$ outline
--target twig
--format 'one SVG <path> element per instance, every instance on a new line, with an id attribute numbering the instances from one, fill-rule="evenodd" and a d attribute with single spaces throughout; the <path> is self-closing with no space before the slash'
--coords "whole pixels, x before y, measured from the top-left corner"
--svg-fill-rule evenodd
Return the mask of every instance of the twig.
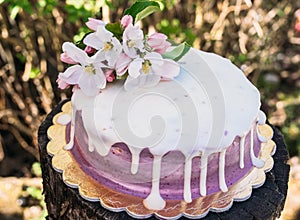
<path id="1" fill-rule="evenodd" d="M 29 146 L 23 137 L 21 136 L 19 131 L 13 127 L 11 126 L 0 124 L 0 130 L 5 130 L 10 132 L 16 139 L 22 148 L 31 154 L 38 160 L 39 160 L 39 155 L 37 151 L 33 147 Z"/>

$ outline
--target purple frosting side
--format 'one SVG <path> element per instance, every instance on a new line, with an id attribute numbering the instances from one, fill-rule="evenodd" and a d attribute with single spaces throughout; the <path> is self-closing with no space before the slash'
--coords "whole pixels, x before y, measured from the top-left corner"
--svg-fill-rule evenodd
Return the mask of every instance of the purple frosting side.
<path id="1" fill-rule="evenodd" d="M 139 168 L 137 174 L 131 174 L 131 154 L 125 143 L 117 143 L 112 146 L 108 155 L 103 157 L 96 152 L 90 152 L 88 149 L 88 137 L 84 128 L 80 112 L 77 112 L 76 116 L 75 133 L 75 144 L 71 151 L 72 154 L 85 173 L 100 183 L 114 190 L 127 194 L 143 198 L 146 198 L 150 192 L 152 183 L 152 166 L 153 156 L 147 148 L 141 152 L 140 157 Z M 180 151 L 171 151 L 164 155 L 162 159 L 160 186 L 160 192 L 162 197 L 166 200 L 183 200 L 184 170 L 184 165 L 185 157 Z M 240 153 L 240 138 L 236 137 L 233 143 L 226 149 L 225 164 L 225 178 L 227 186 L 229 187 L 248 174 L 253 167 L 250 155 L 250 132 L 246 135 L 245 144 L 244 167 L 242 170 L 239 165 L 240 161 L 239 155 Z M 218 170 L 219 166 L 219 153 L 214 153 L 208 157 L 207 182 L 207 195 L 220 191 L 218 178 L 219 178 Z M 192 177 L 191 181 L 192 199 L 201 197 L 199 188 L 200 184 L 200 170 L 201 157 L 195 157 L 192 162 Z M 254 149 L 255 155 L 258 155 L 260 148 L 260 141 L 254 131 Z M 67 142 L 69 140 L 70 126 L 68 124 L 66 135 Z"/>

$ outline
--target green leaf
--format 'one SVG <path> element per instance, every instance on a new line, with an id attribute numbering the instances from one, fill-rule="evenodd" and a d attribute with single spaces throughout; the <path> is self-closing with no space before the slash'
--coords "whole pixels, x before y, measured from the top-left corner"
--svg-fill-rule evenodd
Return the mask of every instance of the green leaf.
<path id="1" fill-rule="evenodd" d="M 163 58 L 166 58 L 171 59 L 177 61 L 183 57 L 189 50 L 191 48 L 188 44 L 184 43 L 182 43 L 177 46 L 171 51 L 167 52 L 163 54 Z"/>
<path id="2" fill-rule="evenodd" d="M 143 0 L 137 0 L 132 6 L 126 10 L 125 9 L 124 15 L 130 15 L 132 16 L 135 23 L 153 13 L 157 11 L 160 11 L 160 5 L 159 3 L 155 1 Z"/>
<path id="3" fill-rule="evenodd" d="M 42 200 L 43 199 L 42 190 L 34 186 L 29 186 L 26 190 L 27 193 L 34 198 L 38 200 Z"/>
<path id="4" fill-rule="evenodd" d="M 40 73 L 40 70 L 38 68 L 32 67 L 30 72 L 29 77 L 31 79 L 37 78 Z"/>
<path id="5" fill-rule="evenodd" d="M 163 56 L 164 58 L 175 59 L 177 57 L 183 52 L 184 48 L 184 43 L 181 44 L 177 46 L 171 51 L 164 53 Z"/>
<path id="6" fill-rule="evenodd" d="M 135 20 L 135 23 L 153 13 L 160 10 L 160 8 L 156 6 L 150 6 L 148 7 L 136 15 L 134 22 Z"/>
<path id="7" fill-rule="evenodd" d="M 42 172 L 40 163 L 39 162 L 35 162 L 32 164 L 31 171 L 35 176 L 41 177 L 42 176 Z"/>
<path id="8" fill-rule="evenodd" d="M 122 28 L 120 23 L 110 23 L 106 25 L 105 28 L 109 31 L 114 34 L 114 36 L 120 40 L 122 36 L 123 32 Z"/>

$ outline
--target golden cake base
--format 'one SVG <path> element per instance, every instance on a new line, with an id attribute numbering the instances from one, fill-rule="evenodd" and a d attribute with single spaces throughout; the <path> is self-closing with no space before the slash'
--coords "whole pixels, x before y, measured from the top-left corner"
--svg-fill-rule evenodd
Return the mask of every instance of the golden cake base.
<path id="1" fill-rule="evenodd" d="M 249 198 L 252 192 L 252 188 L 261 186 L 265 181 L 265 173 L 273 168 L 273 160 L 272 155 L 275 149 L 275 143 L 271 140 L 273 132 L 272 128 L 267 125 L 258 126 L 260 134 L 266 137 L 268 141 L 266 143 L 262 143 L 261 150 L 258 157 L 266 163 L 263 168 L 253 168 L 246 177 L 228 188 L 228 192 L 218 192 L 207 196 L 194 199 L 190 204 L 183 201 L 175 200 L 166 200 L 166 207 L 162 210 L 149 210 L 144 207 L 142 198 L 137 197 L 121 193 L 110 189 L 97 182 L 89 176 L 83 172 L 76 160 L 72 156 L 71 152 L 64 149 L 66 142 L 66 125 L 58 124 L 57 119 L 62 115 L 71 115 L 71 102 L 68 102 L 62 106 L 62 111 L 53 117 L 53 125 L 48 129 L 47 134 L 50 140 L 47 146 L 47 152 L 53 156 L 52 161 L 52 165 L 55 170 L 62 172 L 63 180 L 68 186 L 79 189 L 79 194 L 85 199 L 92 201 L 99 201 L 103 207 L 114 212 L 125 211 L 131 216 L 138 218 L 146 218 L 155 215 L 160 218 L 167 219 L 176 219 L 182 216 L 190 218 L 200 218 L 205 216 L 209 211 L 222 212 L 230 209 L 234 201 L 243 201 Z"/>

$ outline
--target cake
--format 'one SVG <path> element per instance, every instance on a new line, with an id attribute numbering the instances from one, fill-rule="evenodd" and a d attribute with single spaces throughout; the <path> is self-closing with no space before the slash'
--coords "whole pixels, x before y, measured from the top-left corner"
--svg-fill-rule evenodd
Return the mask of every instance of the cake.
<path id="1" fill-rule="evenodd" d="M 64 126 L 65 143 L 62 150 L 68 153 L 84 174 L 103 187 L 119 194 L 140 200 L 147 213 L 157 213 L 167 208 L 169 202 L 195 206 L 195 201 L 218 193 L 229 194 L 237 184 L 256 187 L 262 184 L 264 180 L 258 181 L 241 182 L 251 176 L 254 171 L 268 171 L 272 166 L 272 154 L 275 148 L 273 143 L 265 156 L 263 149 L 270 141 L 273 131 L 266 124 L 266 116 L 260 109 L 260 97 L 259 92 L 244 75 L 242 71 L 228 60 L 218 55 L 191 48 L 184 44 L 175 46 L 168 42 L 165 35 L 157 33 L 145 37 L 138 25 L 133 25 L 133 17 L 125 14 L 116 30 L 123 32 L 119 38 L 112 27 L 99 20 L 91 19 L 87 24 L 93 31 L 84 38 L 83 42 L 86 46 L 84 50 L 69 42 L 63 44 L 62 61 L 72 65 L 58 76 L 59 88 L 73 87 L 73 92 L 69 107 L 69 114 L 65 112 L 55 117 L 55 123 Z M 245 200 L 250 196 L 251 192 L 241 197 L 231 196 L 226 205 L 226 210 L 232 203 L 232 199 Z M 108 207 L 110 210 L 119 211 L 124 207 Z M 188 217 L 200 217 L 189 213 Z M 119 203 L 116 198 L 112 203 Z"/>

